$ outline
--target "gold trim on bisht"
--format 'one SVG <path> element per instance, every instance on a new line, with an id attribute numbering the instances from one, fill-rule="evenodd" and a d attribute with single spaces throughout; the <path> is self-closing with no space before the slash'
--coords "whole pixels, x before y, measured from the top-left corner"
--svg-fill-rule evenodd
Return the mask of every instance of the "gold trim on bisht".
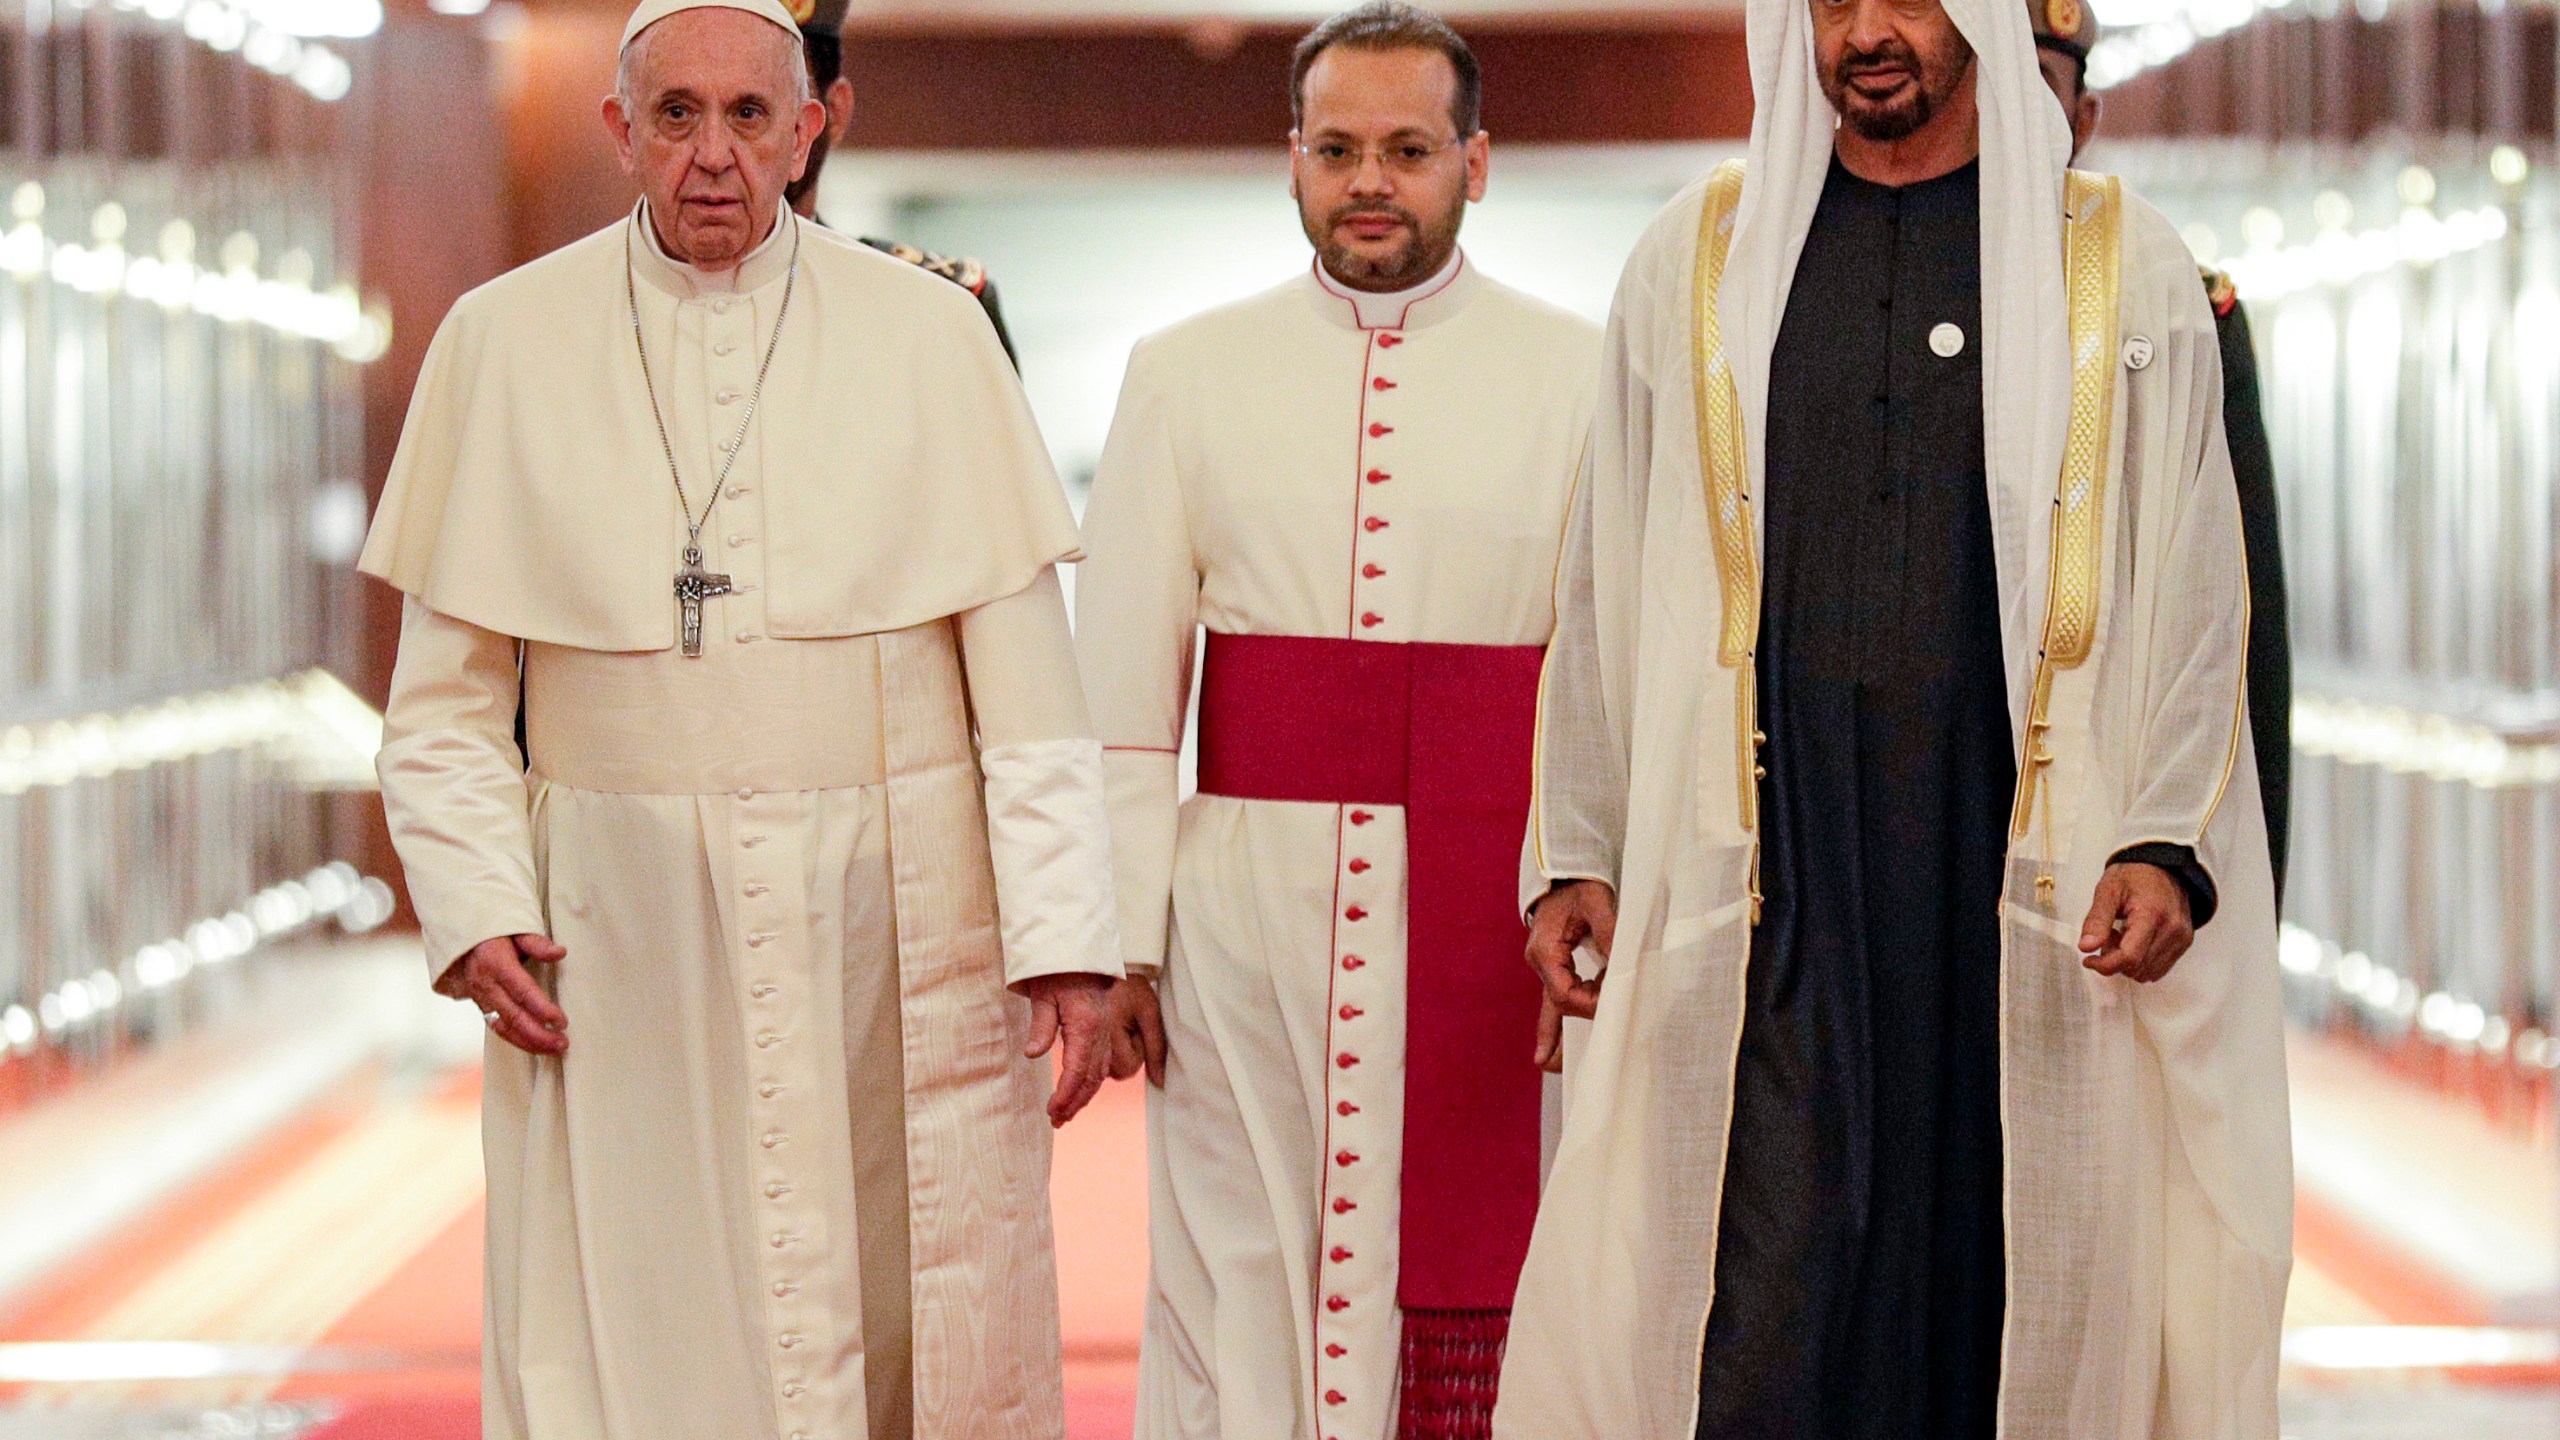
<path id="1" fill-rule="evenodd" d="M 1758 540 L 1751 510 L 1740 403 L 1722 337 L 1718 301 L 1745 176 L 1745 163 L 1738 159 L 1721 162 L 1709 178 L 1704 196 L 1696 254 L 1692 333 L 1694 401 L 1707 513 L 1721 581 L 1722 611 L 1718 649 L 1719 664 L 1736 671 L 1739 782 L 1737 792 L 1742 828 L 1753 836 L 1751 919 L 1756 926 L 1761 910 L 1757 836 L 1757 782 L 1765 774 L 1757 752 L 1766 739 L 1757 727 L 1755 654 L 1760 604 Z"/>
<path id="2" fill-rule="evenodd" d="M 2013 821 L 2013 839 L 2024 839 L 2036 812 L 2036 801 L 2053 758 L 2045 742 L 2054 676 L 2085 662 L 2093 648 L 2099 619 L 2107 465 L 2112 428 L 2118 343 L 2122 205 L 2121 183 L 2116 177 L 2074 170 L 2066 172 L 2064 258 L 2072 371 L 2070 420 L 2054 507 L 2043 642 L 2031 697 Z M 2039 889 L 2050 889 L 2051 875 L 2039 874 Z"/>

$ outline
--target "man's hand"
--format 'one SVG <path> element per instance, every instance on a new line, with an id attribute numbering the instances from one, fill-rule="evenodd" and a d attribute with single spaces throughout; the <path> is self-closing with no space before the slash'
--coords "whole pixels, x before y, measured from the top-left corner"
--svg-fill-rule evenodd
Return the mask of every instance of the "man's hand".
<path id="1" fill-rule="evenodd" d="M 1579 880 L 1555 886 L 1534 908 L 1526 960 L 1539 977 L 1545 991 L 1538 1028 L 1535 1064 L 1551 1074 L 1562 1071 L 1562 1018 L 1593 1018 L 1605 976 L 1583 981 L 1574 969 L 1573 953 L 1586 940 L 1606 959 L 1613 943 L 1616 914 L 1613 888 L 1601 881 Z"/>
<path id="2" fill-rule="evenodd" d="M 1150 979 L 1133 974 L 1113 985 L 1108 997 L 1110 1052 L 1108 1071 L 1113 1080 L 1126 1080 L 1143 1068 L 1151 1084 L 1160 1089 L 1164 1084 L 1167 1047 L 1158 998 Z"/>
<path id="3" fill-rule="evenodd" d="M 1054 1046 L 1061 1050 L 1058 1079 L 1047 1109 L 1053 1128 L 1064 1125 L 1085 1107 L 1101 1088 L 1111 1059 L 1109 991 L 1114 982 L 1107 976 L 1085 973 L 1066 973 L 1032 978 L 1015 987 L 1033 1002 L 1032 1029 L 1024 1054 L 1032 1059 L 1048 1054 Z"/>
<path id="4" fill-rule="evenodd" d="M 567 1016 L 525 969 L 525 962 L 556 963 L 566 957 L 566 949 L 542 934 L 528 933 L 485 940 L 451 964 L 433 986 L 438 993 L 475 1004 L 497 1037 L 532 1055 L 560 1056 L 568 1050 Z"/>
<path id="5" fill-rule="evenodd" d="M 2098 973 L 2150 984 L 2164 977 L 2193 943 L 2194 933 L 2187 893 L 2167 871 L 2148 863 L 2125 863 L 2108 866 L 2099 883 L 2078 943 L 2085 966 Z"/>

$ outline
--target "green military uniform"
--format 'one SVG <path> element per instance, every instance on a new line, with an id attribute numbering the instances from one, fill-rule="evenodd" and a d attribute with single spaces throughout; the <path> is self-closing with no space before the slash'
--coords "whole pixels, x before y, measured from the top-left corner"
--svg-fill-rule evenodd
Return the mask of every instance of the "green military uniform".
<path id="1" fill-rule="evenodd" d="M 2255 354 L 2248 319 L 2228 276 L 2206 267 L 2201 271 L 2216 318 L 2224 380 L 2224 422 L 2241 508 L 2250 597 L 2248 701 L 2277 893 L 2283 894 L 2289 846 L 2290 721 L 2292 689 L 2287 598 L 2273 462 L 2262 411 Z"/>
<path id="2" fill-rule="evenodd" d="M 822 98 L 842 72 L 841 28 L 850 0 L 785 0 L 799 27 L 814 94 Z M 1008 357 L 1020 366 L 1002 315 L 995 286 L 976 259 L 944 257 L 901 242 L 865 236 L 859 242 L 927 270 L 964 287 L 978 300 Z M 824 218 L 815 214 L 811 201 L 833 139 L 829 131 L 822 130 L 812 148 L 805 172 L 787 189 L 786 198 L 795 209 L 824 225 Z"/>
<path id="3" fill-rule="evenodd" d="M 2199 267 L 2217 323 L 2225 387 L 2224 422 L 2242 516 L 2251 610 L 2248 632 L 2247 698 L 2277 896 L 2282 901 L 2289 847 L 2289 811 L 2291 680 L 2287 599 L 2272 459 L 2262 412 L 2255 355 L 2247 319 L 2229 276 L 2208 267 Z M 2070 60 L 2067 78 L 2048 64 L 2043 67 L 2083 141 L 2094 120 L 2085 89 L 2088 53 L 2100 34 L 2099 22 L 2085 0 L 2025 0 L 2038 50 Z"/>

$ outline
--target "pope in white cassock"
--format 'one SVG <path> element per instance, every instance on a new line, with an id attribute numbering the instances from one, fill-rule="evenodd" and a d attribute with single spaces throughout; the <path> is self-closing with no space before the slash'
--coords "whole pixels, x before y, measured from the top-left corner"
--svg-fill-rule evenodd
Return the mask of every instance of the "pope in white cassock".
<path id="1" fill-rule="evenodd" d="M 1138 1435 L 1145 1440 L 1423 1440 L 1483 1434 L 1511 1295 L 1534 1216 L 1541 1155 L 1543 1082 L 1533 1061 L 1540 990 L 1517 962 L 1525 937 L 1515 898 L 1539 660 L 1552 624 L 1551 579 L 1574 467 L 1585 438 L 1597 327 L 1489 279 L 1456 246 L 1461 216 L 1487 183 L 1474 56 L 1438 18 L 1403 4 L 1366 4 L 1316 28 L 1296 51 L 1293 186 L 1317 259 L 1307 275 L 1147 337 L 1134 352 L 1086 517 L 1090 556 L 1077 573 L 1078 649 L 1104 743 L 1129 980 L 1116 995 L 1120 1072 L 1149 1067 L 1152 1281 L 1141 1351 Z M 1178 770 L 1199 658 L 1198 795 L 1183 801 Z"/>
<path id="2" fill-rule="evenodd" d="M 1590 459 L 1569 526 L 1541 713 L 1531 845 L 1532 957 L 1558 1013 L 1586 1016 L 1563 1133 L 1517 1299 L 1494 1433 L 1511 1440 L 2271 1440 L 2292 1212 L 2272 888 L 2244 700 L 2247 588 L 2213 317 L 2176 231 L 2113 178 L 2065 171 L 2071 143 L 2016 0 L 1751 0 L 1746 21 L 1756 108 L 1749 154 L 1677 198 L 1627 265 L 1605 347 Z"/>
<path id="3" fill-rule="evenodd" d="M 1078 553 L 1072 521 L 1019 388 L 984 314 L 961 288 L 794 217 L 780 202 L 824 119 L 779 0 L 647 0 L 629 21 L 606 123 L 645 196 L 631 217 L 465 295 L 431 345 L 362 566 L 408 596 L 379 773 L 440 992 L 470 998 L 489 1020 L 484 1428 L 493 1440 L 1059 1440 L 1064 1428 L 1042 1103 L 1063 1124 L 1102 1082 L 1106 985 L 1120 973 L 1099 750 L 1086 720 L 1054 564 Z M 1064 1040 L 1054 1092 L 1035 1056 Z"/>

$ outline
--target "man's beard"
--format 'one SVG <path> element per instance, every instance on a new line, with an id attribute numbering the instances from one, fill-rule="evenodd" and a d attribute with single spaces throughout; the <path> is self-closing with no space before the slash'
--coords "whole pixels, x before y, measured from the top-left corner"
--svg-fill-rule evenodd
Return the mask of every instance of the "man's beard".
<path id="1" fill-rule="evenodd" d="M 1404 290 L 1429 278 L 1446 264 L 1455 247 L 1465 202 L 1461 196 L 1437 225 L 1427 225 L 1413 212 L 1397 205 L 1358 201 L 1338 207 L 1319 222 L 1309 220 L 1302 208 L 1302 225 L 1327 274 L 1356 288 L 1378 291 Z M 1394 217 L 1405 225 L 1405 243 L 1382 258 L 1370 258 L 1335 239 L 1338 227 L 1353 215 Z"/>
<path id="2" fill-rule="evenodd" d="M 1864 139 L 1877 142 L 1901 141 L 1926 126 L 1951 100 L 1971 67 L 1974 51 L 1958 37 L 1954 51 L 1923 58 L 1901 39 L 1889 39 L 1872 51 L 1847 50 L 1821 78 L 1823 91 L 1842 122 Z M 1914 79 L 1890 101 L 1870 101 L 1851 84 L 1851 75 L 1858 67 L 1880 64 L 1900 64 Z"/>
<path id="3" fill-rule="evenodd" d="M 830 146 L 830 137 L 826 128 L 822 127 L 813 140 L 805 168 L 800 178 L 790 183 L 785 189 L 785 204 L 796 211 L 802 209 L 802 201 L 816 190 Z"/>

